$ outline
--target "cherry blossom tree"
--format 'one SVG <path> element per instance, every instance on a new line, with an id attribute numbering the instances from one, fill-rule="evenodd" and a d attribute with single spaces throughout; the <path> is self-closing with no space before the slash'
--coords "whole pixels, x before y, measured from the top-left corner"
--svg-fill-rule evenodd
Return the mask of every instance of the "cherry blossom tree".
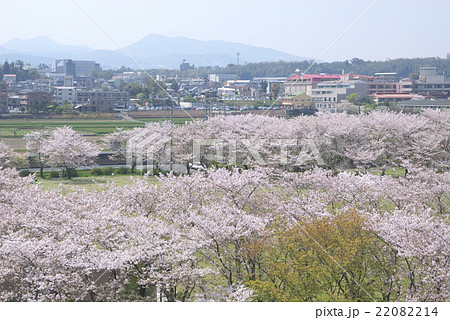
<path id="1" fill-rule="evenodd" d="M 32 182 L 33 177 L 22 178 L 12 169 L 0 169 L 0 301 L 145 301 L 159 299 L 169 301 L 333 300 L 426 301 L 445 301 L 449 299 L 450 174 L 448 170 L 449 111 L 427 111 L 420 115 L 381 113 L 352 116 L 343 114 L 283 119 L 250 115 L 219 117 L 182 126 L 159 124 L 110 134 L 106 139 L 119 156 L 126 156 L 128 151 L 148 162 L 149 153 L 159 165 L 165 162 L 168 149 L 174 153 L 171 158 L 188 166 L 195 153 L 194 140 L 204 139 L 218 143 L 202 145 L 203 151 L 221 155 L 204 159 L 207 170 L 183 175 L 168 174 L 158 176 L 157 184 L 147 177 L 135 178 L 130 185 L 118 186 L 111 182 L 91 192 L 80 188 L 47 191 Z M 70 128 L 59 128 L 48 139 L 29 135 L 30 150 L 40 150 L 55 165 L 71 168 L 89 163 L 99 151 Z M 298 143 L 287 146 L 289 164 L 302 154 L 302 145 L 313 140 L 324 161 L 322 168 L 302 166 L 302 172 L 292 172 L 290 166 L 280 165 L 280 148 L 269 142 L 293 139 Z M 382 168 L 405 166 L 408 170 L 408 175 L 397 177 L 343 169 L 372 166 Z M 234 151 L 235 167 L 213 168 L 227 165 Z M 130 139 L 136 142 L 135 147 L 125 146 Z"/>
<path id="2" fill-rule="evenodd" d="M 40 168 L 40 176 L 43 177 L 43 171 L 45 164 L 45 158 L 43 154 L 42 153 L 42 147 L 47 135 L 48 135 L 48 132 L 35 131 L 37 132 L 32 132 L 25 135 L 24 138 L 27 142 L 26 143 L 26 147 L 28 151 L 28 152 L 32 153 L 36 155 L 35 158 Z"/>
<path id="3" fill-rule="evenodd" d="M 72 170 L 79 166 L 84 166 L 93 164 L 95 159 L 101 151 L 99 147 L 92 143 L 86 141 L 81 135 L 77 133 L 70 127 L 61 127 L 63 128 L 58 128 L 52 132 L 50 136 L 42 142 L 41 151 L 45 156 L 45 157 L 51 165 L 63 167 L 66 171 L 68 178 L 71 179 Z"/>
<path id="4" fill-rule="evenodd" d="M 7 167 L 13 156 L 12 150 L 2 141 L 0 141 L 0 168 L 3 167 Z"/>

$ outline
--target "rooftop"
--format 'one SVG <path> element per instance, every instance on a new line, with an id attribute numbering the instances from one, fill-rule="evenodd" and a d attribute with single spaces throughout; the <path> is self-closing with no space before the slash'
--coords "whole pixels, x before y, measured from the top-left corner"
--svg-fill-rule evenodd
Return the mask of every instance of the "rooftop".
<path id="1" fill-rule="evenodd" d="M 303 80 L 309 80 L 312 82 L 316 82 L 324 80 L 339 80 L 341 76 L 337 75 L 319 74 L 304 74 L 302 77 Z M 296 75 L 288 78 L 288 80 L 295 80 L 299 79 L 300 75 Z"/>
<path id="2" fill-rule="evenodd" d="M 450 108 L 450 100 L 446 100 L 442 99 L 444 100 L 411 100 L 397 103 L 398 106 L 409 107 L 445 107 Z"/>

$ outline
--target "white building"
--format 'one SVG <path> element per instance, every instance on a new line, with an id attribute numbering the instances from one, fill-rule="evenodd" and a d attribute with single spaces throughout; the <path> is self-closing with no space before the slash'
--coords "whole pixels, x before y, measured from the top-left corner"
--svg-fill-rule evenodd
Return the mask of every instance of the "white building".
<path id="1" fill-rule="evenodd" d="M 312 90 L 312 96 L 316 106 L 319 110 L 335 112 L 335 108 L 336 104 L 345 99 L 349 95 L 355 93 L 362 97 L 367 97 L 367 82 L 358 80 L 356 81 L 326 81 L 318 83 L 316 88 Z"/>
<path id="2" fill-rule="evenodd" d="M 237 76 L 236 74 L 209 74 L 209 81 L 211 82 L 215 82 L 223 84 L 230 80 L 235 80 Z"/>
<path id="3" fill-rule="evenodd" d="M 436 67 L 421 67 L 419 74 L 419 80 L 415 83 L 413 92 L 421 95 L 430 96 L 440 99 L 448 99 L 450 96 L 449 94 L 450 90 L 450 82 L 446 81 L 445 76 L 443 75 L 437 75 Z"/>
<path id="4" fill-rule="evenodd" d="M 287 77 L 256 77 L 258 78 L 254 78 L 251 82 L 252 87 L 260 89 L 263 82 L 267 83 L 267 88 L 265 93 L 270 94 L 272 91 L 272 87 L 274 84 L 278 84 L 282 85 L 286 81 Z"/>
<path id="5" fill-rule="evenodd" d="M 218 95 L 222 97 L 224 99 L 231 99 L 237 96 L 238 94 L 237 90 L 233 88 L 221 87 L 223 88 L 218 88 Z"/>
<path id="6" fill-rule="evenodd" d="M 77 96 L 76 95 L 76 88 L 74 87 L 66 87 L 62 86 L 64 87 L 55 87 L 55 100 L 58 104 L 62 104 L 65 100 L 66 101 L 72 104 L 76 103 Z"/>

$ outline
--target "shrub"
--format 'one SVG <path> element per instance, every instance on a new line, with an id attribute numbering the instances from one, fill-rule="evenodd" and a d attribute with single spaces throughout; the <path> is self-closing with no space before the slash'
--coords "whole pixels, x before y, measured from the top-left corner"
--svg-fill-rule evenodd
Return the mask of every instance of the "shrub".
<path id="1" fill-rule="evenodd" d="M 130 169 L 126 167 L 122 167 L 118 168 L 114 171 L 118 174 L 128 174 L 130 173 Z"/>
<path id="2" fill-rule="evenodd" d="M 49 172 L 50 179 L 51 178 L 59 178 L 60 176 L 60 172 L 58 171 L 53 171 Z"/>
<path id="3" fill-rule="evenodd" d="M 114 169 L 110 167 L 105 167 L 107 168 L 103 168 L 102 171 L 104 175 L 112 175 L 114 173 Z"/>
<path id="4" fill-rule="evenodd" d="M 24 170 L 20 171 L 19 175 L 22 177 L 25 177 L 31 174 L 32 173 L 28 170 Z"/>
<path id="5" fill-rule="evenodd" d="M 90 170 L 91 175 L 98 176 L 103 175 L 103 172 L 101 168 L 94 168 Z"/>

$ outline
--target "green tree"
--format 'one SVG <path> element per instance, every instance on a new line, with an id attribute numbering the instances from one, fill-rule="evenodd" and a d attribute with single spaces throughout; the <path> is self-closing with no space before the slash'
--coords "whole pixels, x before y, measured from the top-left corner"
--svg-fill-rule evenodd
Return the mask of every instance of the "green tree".
<path id="1" fill-rule="evenodd" d="M 248 243 L 246 250 L 256 257 L 257 266 L 254 279 L 246 283 L 254 289 L 259 301 L 370 301 L 376 292 L 389 292 L 390 299 L 394 298 L 395 286 L 385 279 L 387 270 L 391 268 L 390 262 L 379 261 L 376 257 L 384 245 L 367 227 L 367 221 L 363 216 L 355 211 L 336 213 L 332 216 L 300 221 L 301 228 L 295 225 L 287 228 L 284 223 L 273 224 L 273 232 L 270 240 L 266 239 L 256 243 Z"/>
<path id="2" fill-rule="evenodd" d="M 261 82 L 260 91 L 262 93 L 266 93 L 267 91 L 268 85 L 267 80 L 266 82 L 265 80 Z"/>
<path id="3" fill-rule="evenodd" d="M 10 65 L 7 60 L 6 60 L 2 67 L 2 70 L 3 74 L 9 74 L 11 73 L 11 69 Z"/>
<path id="4" fill-rule="evenodd" d="M 346 95 L 346 99 L 347 101 L 356 105 L 360 105 L 361 101 L 360 102 L 361 98 L 357 93 L 352 93 L 354 94 L 351 94 L 347 96 Z"/>
<path id="5" fill-rule="evenodd" d="M 281 91 L 281 87 L 280 84 L 276 83 L 272 86 L 271 92 L 272 90 L 271 96 L 273 100 L 276 100 L 278 97 Z"/>
<path id="6" fill-rule="evenodd" d="M 180 88 L 180 86 L 178 82 L 175 81 L 171 83 L 170 88 L 176 92 L 178 92 L 178 91 Z"/>

